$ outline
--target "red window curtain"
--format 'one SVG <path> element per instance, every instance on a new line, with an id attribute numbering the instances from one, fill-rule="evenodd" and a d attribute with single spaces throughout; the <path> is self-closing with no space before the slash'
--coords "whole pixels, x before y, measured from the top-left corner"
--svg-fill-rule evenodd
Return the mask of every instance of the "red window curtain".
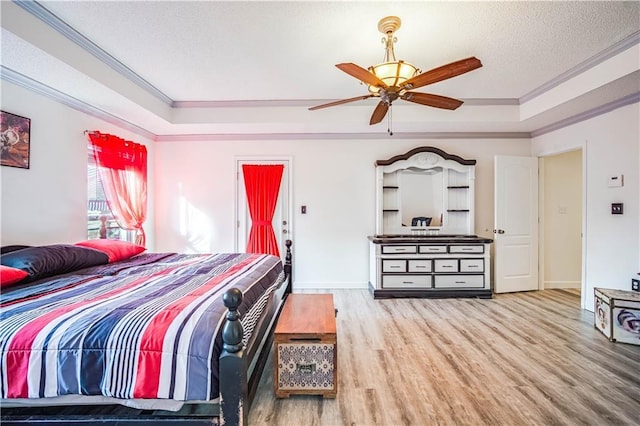
<path id="1" fill-rule="evenodd" d="M 137 231 L 136 244 L 145 246 L 146 238 L 143 226 L 147 212 L 147 151 L 145 146 L 110 135 L 92 131 L 89 135 L 97 168 L 109 206 L 119 226 L 124 229 Z"/>
<path id="2" fill-rule="evenodd" d="M 275 208 L 277 202 L 284 165 L 246 165 L 242 166 L 249 211 L 252 222 L 249 239 L 246 250 L 247 253 L 262 253 L 280 256 L 277 242 L 272 224 Z"/>

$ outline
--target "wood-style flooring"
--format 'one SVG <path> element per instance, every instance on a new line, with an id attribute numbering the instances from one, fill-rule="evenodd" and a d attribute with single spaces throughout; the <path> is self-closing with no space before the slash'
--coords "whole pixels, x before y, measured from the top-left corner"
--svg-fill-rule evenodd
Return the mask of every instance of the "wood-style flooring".
<path id="1" fill-rule="evenodd" d="M 640 425 L 640 346 L 610 342 L 593 327 L 593 313 L 580 309 L 580 296 L 574 291 L 555 290 L 497 295 L 492 299 L 396 299 L 376 300 L 365 290 L 332 290 L 337 310 L 338 342 L 338 395 L 336 399 L 324 399 L 318 396 L 293 396 L 288 399 L 276 399 L 274 395 L 272 358 L 266 368 L 249 415 L 249 425 Z"/>

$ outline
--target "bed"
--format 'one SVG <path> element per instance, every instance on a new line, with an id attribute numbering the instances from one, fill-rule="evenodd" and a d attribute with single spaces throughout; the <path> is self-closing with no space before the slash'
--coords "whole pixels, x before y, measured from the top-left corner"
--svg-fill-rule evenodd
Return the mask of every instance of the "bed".
<path id="1" fill-rule="evenodd" d="M 287 241 L 285 261 L 271 255 L 236 253 L 193 254 L 144 252 L 140 246 L 108 240 L 93 240 L 76 244 L 2 248 L 2 283 L 0 298 L 0 391 L 3 422 L 46 420 L 61 413 L 96 415 L 95 406 L 118 407 L 100 416 L 100 422 L 122 423 L 123 417 L 137 421 L 165 419 L 171 421 L 192 419 L 194 414 L 204 414 L 207 423 L 244 424 L 270 349 L 275 323 L 287 294 L 291 291 L 291 241 Z M 6 286 L 12 273 L 20 275 L 20 270 L 28 275 Z M 74 411 L 51 411 L 52 407 L 72 406 Z M 83 411 L 77 407 L 93 407 Z"/>

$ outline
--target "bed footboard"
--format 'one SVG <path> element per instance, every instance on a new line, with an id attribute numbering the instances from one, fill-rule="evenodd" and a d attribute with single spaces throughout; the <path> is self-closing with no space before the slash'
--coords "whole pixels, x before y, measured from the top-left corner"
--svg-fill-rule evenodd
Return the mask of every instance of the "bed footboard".
<path id="1" fill-rule="evenodd" d="M 220 372 L 219 376 L 220 400 L 220 422 L 224 425 L 246 425 L 249 411 L 257 383 L 249 389 L 247 369 L 250 362 L 245 356 L 245 350 L 242 343 L 243 335 L 243 330 L 238 309 L 242 301 L 243 295 L 239 289 L 231 288 L 223 296 L 223 302 L 228 311 L 226 316 L 227 320 L 222 330 L 223 346 L 219 362 Z M 253 380 L 259 380 L 269 354 L 273 337 L 273 333 L 282 305 L 281 303 L 267 332 L 268 337 L 259 357 L 257 365 L 258 371 Z M 286 289 L 284 295 L 284 299 L 292 290 L 292 240 L 287 240 L 284 268 Z"/>

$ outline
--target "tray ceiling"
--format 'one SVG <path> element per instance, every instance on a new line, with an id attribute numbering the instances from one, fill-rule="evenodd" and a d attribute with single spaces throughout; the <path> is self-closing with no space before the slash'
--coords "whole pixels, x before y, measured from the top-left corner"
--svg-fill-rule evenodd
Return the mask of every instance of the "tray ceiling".
<path id="1" fill-rule="evenodd" d="M 581 73 L 609 57 L 631 49 L 637 57 L 640 22 L 640 2 L 375 2 L 160 1 L 39 1 L 25 7 L 2 1 L 2 57 L 3 79 L 44 85 L 47 91 L 66 97 L 76 107 L 112 117 L 157 136 L 232 134 L 336 134 L 385 133 L 387 123 L 368 127 L 368 118 L 377 101 L 373 99 L 311 113 L 307 108 L 321 102 L 366 94 L 366 87 L 333 66 L 341 62 L 352 62 L 367 67 L 383 61 L 384 52 L 376 22 L 387 14 L 402 18 L 395 48 L 397 57 L 426 70 L 472 55 L 482 59 L 483 68 L 418 90 L 466 100 L 458 111 L 441 111 L 429 107 L 394 104 L 393 126 L 397 132 L 532 132 L 640 91 L 637 68 L 583 91 L 565 102 L 553 104 L 526 118 L 520 106 L 575 75 Z"/>

